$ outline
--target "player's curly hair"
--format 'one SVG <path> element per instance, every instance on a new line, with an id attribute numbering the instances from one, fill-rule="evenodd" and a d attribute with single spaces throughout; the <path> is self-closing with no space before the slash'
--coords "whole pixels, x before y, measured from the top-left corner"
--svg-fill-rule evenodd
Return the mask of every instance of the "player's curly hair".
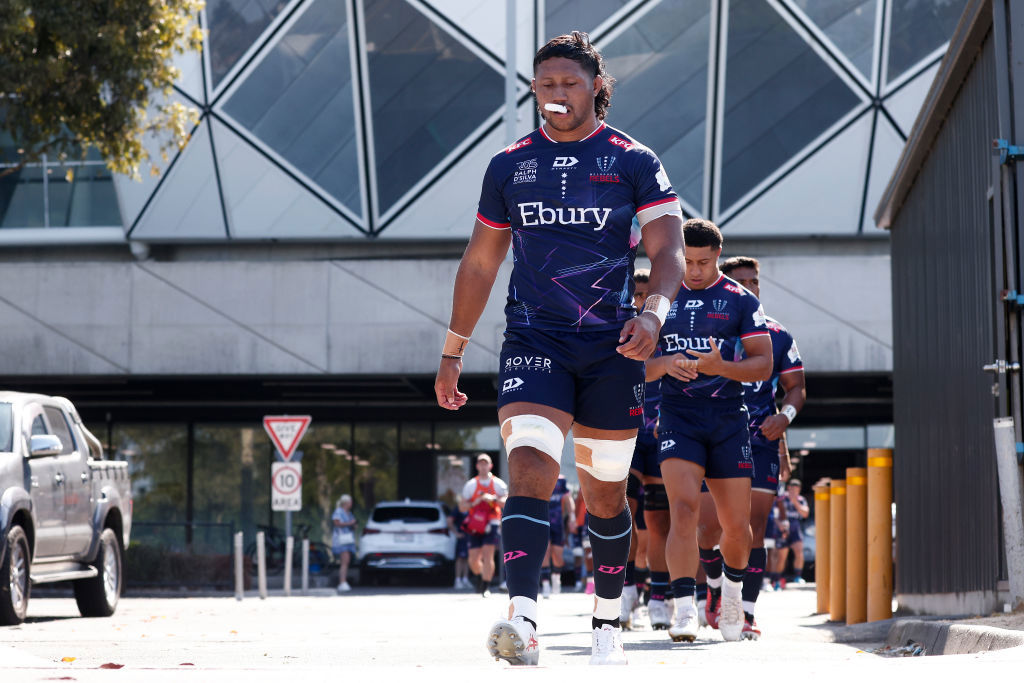
<path id="1" fill-rule="evenodd" d="M 756 258 L 744 256 L 734 256 L 727 259 L 720 264 L 720 269 L 724 274 L 728 275 L 734 270 L 738 268 L 750 268 L 759 273 L 759 262 Z"/>
<path id="2" fill-rule="evenodd" d="M 723 239 L 719 228 L 711 221 L 699 218 L 692 218 L 683 223 L 683 228 L 685 245 L 688 247 L 710 247 L 713 249 L 718 249 L 722 247 Z"/>
<path id="3" fill-rule="evenodd" d="M 552 58 L 565 58 L 577 62 L 587 71 L 603 79 L 603 85 L 595 98 L 595 112 L 598 119 L 603 121 L 609 108 L 615 79 L 607 73 L 602 55 L 591 42 L 588 33 L 574 30 L 571 34 L 564 34 L 552 39 L 538 50 L 533 61 L 534 73 L 540 63 Z"/>

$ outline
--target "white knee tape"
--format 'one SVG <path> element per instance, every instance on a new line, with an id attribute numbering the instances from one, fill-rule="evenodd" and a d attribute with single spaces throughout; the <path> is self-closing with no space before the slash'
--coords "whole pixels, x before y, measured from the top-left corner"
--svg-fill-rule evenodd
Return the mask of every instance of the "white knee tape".
<path id="1" fill-rule="evenodd" d="M 625 440 L 606 440 L 587 438 L 574 438 L 576 463 L 578 468 L 584 470 L 600 481 L 617 482 L 626 479 L 632 459 L 635 447 L 636 437 Z"/>
<path id="2" fill-rule="evenodd" d="M 544 417 L 536 415 L 518 415 L 506 419 L 501 426 L 501 433 L 505 445 L 506 453 L 511 454 L 514 449 L 520 447 L 532 447 L 549 455 L 556 463 L 560 463 L 564 441 L 564 436 L 559 428 L 550 420 Z"/>

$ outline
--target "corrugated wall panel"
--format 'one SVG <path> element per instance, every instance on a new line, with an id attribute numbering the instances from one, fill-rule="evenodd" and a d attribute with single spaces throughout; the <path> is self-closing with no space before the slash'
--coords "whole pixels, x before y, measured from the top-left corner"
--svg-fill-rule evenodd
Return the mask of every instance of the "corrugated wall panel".
<path id="1" fill-rule="evenodd" d="M 892 227 L 894 366 L 894 415 L 897 433 L 894 470 L 898 538 L 896 589 L 898 593 L 938 593 L 994 590 L 999 573 L 998 501 L 992 423 L 994 412 L 991 376 L 980 371 L 983 364 L 991 362 L 994 346 L 993 283 L 988 191 L 991 172 L 991 140 L 997 136 L 997 101 L 993 41 L 990 33 L 962 87 L 928 157 Z"/>

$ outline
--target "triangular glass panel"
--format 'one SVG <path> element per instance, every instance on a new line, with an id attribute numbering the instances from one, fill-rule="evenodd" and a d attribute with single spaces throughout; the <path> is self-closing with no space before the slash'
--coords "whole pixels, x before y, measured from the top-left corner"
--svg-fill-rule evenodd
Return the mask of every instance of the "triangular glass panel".
<path id="1" fill-rule="evenodd" d="M 853 234 L 857 232 L 864 186 L 868 152 L 871 138 L 872 116 L 870 110 L 785 176 L 722 226 L 729 236 L 745 235 L 822 234 Z"/>
<path id="2" fill-rule="evenodd" d="M 876 21 L 878 0 L 792 0 L 795 5 L 813 22 L 822 30 L 831 42 L 835 45 L 869 82 L 874 81 L 872 69 L 875 46 Z"/>
<path id="3" fill-rule="evenodd" d="M 542 42 L 546 42 L 551 38 L 577 30 L 592 32 L 616 12 L 629 3 L 629 0 L 588 0 L 584 3 L 577 0 L 546 0 L 545 5 L 544 29 L 545 35 Z M 678 4 L 691 4 L 689 3 L 674 3 Z"/>
<path id="4" fill-rule="evenodd" d="M 288 4 L 288 0 L 206 0 L 206 17 L 208 24 L 209 36 L 208 40 L 213 88 L 217 87 L 223 79 L 284 8 Z"/>
<path id="5" fill-rule="evenodd" d="M 608 123 L 623 130 L 658 154 L 678 195 L 699 212 L 703 212 L 703 192 L 709 43 L 711 22 L 711 0 L 685 2 L 661 2 L 602 49 L 609 73 L 617 79 Z"/>
<path id="6" fill-rule="evenodd" d="M 192 238 L 218 240 L 226 239 L 227 235 L 207 123 L 204 119 L 194 133 L 191 139 L 169 170 L 161 187 L 144 211 L 130 235 L 132 239 L 169 239 Z"/>
<path id="7" fill-rule="evenodd" d="M 265 155 L 233 132 L 217 119 L 213 119 L 212 125 L 225 206 L 231 221 L 233 237 L 241 239 L 250 238 L 328 238 L 361 236 L 360 232 L 321 199 L 288 175 Z"/>
<path id="8" fill-rule="evenodd" d="M 378 0 L 366 6 L 366 49 L 372 107 L 374 154 L 380 214 L 384 214 L 447 156 L 504 103 L 504 77 L 427 17 L 402 0 Z"/>
<path id="9" fill-rule="evenodd" d="M 864 215 L 863 230 L 869 232 L 876 229 L 873 216 L 878 206 L 883 192 L 888 184 L 905 145 L 904 140 L 891 125 L 884 115 L 879 115 L 874 137 L 871 164 L 868 175 L 868 182 Z"/>
<path id="10" fill-rule="evenodd" d="M 733 0 L 729 6 L 728 23 L 727 62 L 721 167 L 720 205 L 723 211 L 740 199 L 860 104 L 860 100 L 849 87 L 770 5 L 762 0 Z"/>
<path id="11" fill-rule="evenodd" d="M 889 51 L 887 65 L 887 83 L 893 82 L 926 57 L 949 41 L 966 5 L 968 0 L 899 0 L 890 3 L 891 11 L 891 21 L 889 31 Z"/>
<path id="12" fill-rule="evenodd" d="M 935 64 L 912 80 L 906 83 L 894 93 L 885 99 L 884 106 L 892 115 L 904 133 L 909 134 L 940 66 Z"/>
<path id="13" fill-rule="evenodd" d="M 347 4 L 344 0 L 315 0 L 248 74 L 224 105 L 223 110 L 312 183 L 317 185 L 358 216 L 364 215 L 360 180 L 352 65 L 350 57 Z"/>
<path id="14" fill-rule="evenodd" d="M 142 136 L 143 145 L 149 156 L 149 160 L 140 164 L 138 181 L 120 174 L 114 174 L 114 182 L 126 230 L 130 230 L 159 183 L 161 178 L 181 152 L 174 144 L 163 153 L 160 149 L 171 140 L 171 135 L 166 130 L 156 133 L 149 131 Z M 159 107 L 169 103 L 176 103 L 195 109 L 195 105 L 177 92 L 172 93 L 171 98 L 165 98 L 162 92 L 154 92 L 147 110 L 147 117 L 151 118 L 157 115 Z M 161 156 L 166 153 L 166 160 Z"/>

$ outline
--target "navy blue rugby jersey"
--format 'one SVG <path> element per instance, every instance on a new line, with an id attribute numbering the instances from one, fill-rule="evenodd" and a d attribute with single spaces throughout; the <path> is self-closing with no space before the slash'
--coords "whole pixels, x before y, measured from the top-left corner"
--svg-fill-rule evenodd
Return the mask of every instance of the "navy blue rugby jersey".
<path id="1" fill-rule="evenodd" d="M 483 180 L 477 218 L 492 229 L 512 229 L 514 267 L 509 284 L 506 311 L 507 326 L 555 330 L 595 330 L 618 329 L 637 313 L 633 305 L 633 263 L 642 225 L 669 212 L 681 212 L 678 199 L 656 154 L 623 133 L 603 123 L 590 136 L 575 142 L 556 142 L 546 135 L 543 126 L 492 157 Z"/>
<path id="2" fill-rule="evenodd" d="M 688 348 L 705 354 L 711 350 L 709 336 L 714 338 L 723 359 L 727 361 L 741 360 L 742 340 L 761 335 L 769 335 L 766 318 L 758 299 L 734 280 L 722 275 L 715 283 L 702 290 L 691 290 L 683 284 L 669 311 L 659 339 L 659 349 L 663 355 L 682 353 L 685 358 L 694 358 L 685 352 Z M 742 383 L 724 377 L 701 374 L 697 378 L 685 383 L 666 374 L 662 378 L 662 405 L 671 405 L 676 398 L 734 399 L 743 395 Z"/>
<path id="3" fill-rule="evenodd" d="M 754 433 L 760 426 L 765 418 L 777 413 L 775 398 L 780 376 L 794 372 L 803 372 L 803 367 L 798 348 L 791 334 L 778 322 L 770 317 L 766 317 L 766 325 L 772 340 L 773 358 L 773 372 L 770 380 L 752 383 L 744 383 L 744 401 L 749 411 L 751 432 Z"/>

